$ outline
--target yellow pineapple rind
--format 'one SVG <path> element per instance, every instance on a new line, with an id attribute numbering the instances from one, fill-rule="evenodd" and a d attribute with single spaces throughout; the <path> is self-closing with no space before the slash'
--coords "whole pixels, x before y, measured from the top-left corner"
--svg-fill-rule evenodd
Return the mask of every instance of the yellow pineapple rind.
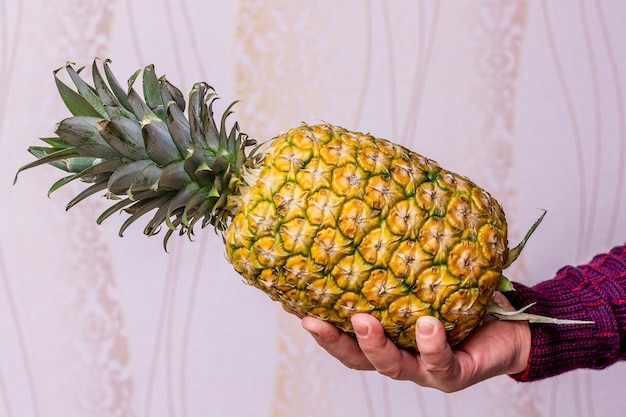
<path id="1" fill-rule="evenodd" d="M 247 281 L 300 316 L 309 315 L 328 320 L 347 332 L 353 332 L 349 317 L 360 312 L 371 313 L 380 320 L 388 336 L 400 347 L 415 350 L 415 322 L 422 314 L 438 317 L 447 329 L 449 342 L 456 345 L 480 322 L 501 276 L 502 265 L 507 256 L 507 226 L 502 208 L 489 194 L 468 179 L 447 171 L 431 160 L 388 141 L 326 124 L 294 128 L 276 138 L 267 149 L 262 168 L 246 178 L 249 188 L 238 200 L 240 207 L 224 233 L 227 258 Z"/>

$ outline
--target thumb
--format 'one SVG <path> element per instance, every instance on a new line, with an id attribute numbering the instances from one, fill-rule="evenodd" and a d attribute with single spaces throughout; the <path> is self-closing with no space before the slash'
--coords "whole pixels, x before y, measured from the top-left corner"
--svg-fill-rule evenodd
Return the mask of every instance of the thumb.
<path id="1" fill-rule="evenodd" d="M 418 319 L 416 327 L 416 340 L 418 349 L 420 353 L 420 359 L 425 370 L 431 373 L 449 373 L 453 371 L 456 365 L 456 358 L 449 344 L 447 343 L 445 330 L 442 323 L 436 317 L 425 316 Z"/>

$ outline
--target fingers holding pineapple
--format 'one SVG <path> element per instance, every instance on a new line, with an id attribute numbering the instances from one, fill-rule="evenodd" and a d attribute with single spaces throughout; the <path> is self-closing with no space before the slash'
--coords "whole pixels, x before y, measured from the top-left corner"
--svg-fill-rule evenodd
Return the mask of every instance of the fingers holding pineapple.
<path id="1" fill-rule="evenodd" d="M 412 381 L 419 385 L 438 389 L 445 392 L 452 392 L 460 390 L 497 375 L 511 374 L 523 371 L 527 362 L 530 349 L 530 331 L 527 322 L 508 322 L 489 318 L 462 343 L 453 349 L 447 342 L 445 329 L 440 321 L 434 317 L 426 316 L 418 318 L 415 337 L 420 354 L 401 349 L 386 337 L 382 326 L 375 317 L 365 314 L 357 314 L 352 319 L 356 338 L 345 333 L 330 324 L 314 318 L 304 318 L 302 323 L 304 328 L 312 333 L 318 344 L 349 368 L 360 370 L 374 370 L 393 379 Z"/>
<path id="2" fill-rule="evenodd" d="M 376 318 L 367 314 L 357 314 L 351 319 L 355 332 L 356 338 L 339 330 L 334 326 L 321 320 L 309 317 L 304 318 L 302 322 L 303 327 L 312 334 L 319 345 L 345 365 L 350 368 L 358 370 L 374 370 L 393 379 L 404 380 L 411 380 L 421 385 L 427 386 L 415 377 L 420 371 L 420 355 L 400 348 L 386 337 L 382 326 Z M 442 325 L 435 319 L 443 332 L 443 344 L 449 349 L 445 336 Z M 436 334 L 432 345 L 440 345 L 436 339 L 440 336 Z"/>

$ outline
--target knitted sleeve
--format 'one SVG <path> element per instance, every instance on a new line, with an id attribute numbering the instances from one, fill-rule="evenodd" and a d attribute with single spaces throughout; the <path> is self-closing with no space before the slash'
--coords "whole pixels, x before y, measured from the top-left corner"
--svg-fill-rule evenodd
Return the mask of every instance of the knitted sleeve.
<path id="1" fill-rule="evenodd" d="M 530 288 L 515 282 L 516 291 L 505 294 L 516 309 L 536 302 L 529 312 L 556 318 L 586 320 L 591 320 L 595 324 L 581 325 L 560 325 L 531 324 L 532 339 L 530 357 L 526 370 L 510 377 L 520 381 L 530 381 L 542 379 L 580 368 L 602 369 L 620 360 L 626 360 L 626 245 L 615 248 L 608 253 L 596 256 L 589 264 L 576 267 L 569 266 L 559 270 L 554 278 Z"/>

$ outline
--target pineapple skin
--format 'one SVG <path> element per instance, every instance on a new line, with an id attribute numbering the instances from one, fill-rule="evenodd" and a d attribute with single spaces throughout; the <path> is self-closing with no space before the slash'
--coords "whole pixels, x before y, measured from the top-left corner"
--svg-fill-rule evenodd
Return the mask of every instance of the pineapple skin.
<path id="1" fill-rule="evenodd" d="M 437 163 L 392 142 L 327 124 L 295 127 L 276 138 L 266 150 L 262 167 L 249 173 L 248 184 L 237 198 L 238 210 L 223 234 L 227 258 L 248 283 L 260 289 L 298 315 L 318 317 L 349 333 L 354 333 L 350 319 L 355 313 L 368 313 L 380 320 L 388 337 L 401 348 L 416 351 L 415 324 L 420 315 L 436 316 L 444 325 L 450 345 L 457 345 L 481 322 L 488 304 L 499 282 L 508 251 L 507 226 L 503 210 L 495 199 L 468 179 L 441 168 Z"/>

